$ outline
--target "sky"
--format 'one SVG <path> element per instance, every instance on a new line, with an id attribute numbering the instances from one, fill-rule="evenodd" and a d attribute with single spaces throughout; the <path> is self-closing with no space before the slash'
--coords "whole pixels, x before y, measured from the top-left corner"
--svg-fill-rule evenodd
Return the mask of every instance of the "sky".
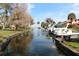
<path id="1" fill-rule="evenodd" d="M 28 6 L 28 10 L 31 15 L 33 18 L 35 22 L 40 21 L 45 21 L 45 19 L 51 17 L 54 21 L 59 22 L 59 21 L 63 21 L 67 20 L 67 18 L 68 14 L 72 12 L 75 13 L 77 18 L 79 18 L 79 4 L 77 3 L 29 3 Z"/>
<path id="2" fill-rule="evenodd" d="M 28 3 L 28 11 L 33 18 L 34 22 L 36 22 L 40 21 L 41 22 L 46 20 L 46 18 L 50 18 L 49 17 L 53 19 L 53 20 L 57 22 L 62 21 L 66 21 L 67 19 L 68 14 L 72 12 L 76 14 L 76 18 L 79 18 L 79 3 Z M 4 12 L 2 11 L 4 10 L 1 11 L 0 9 L 0 13 Z"/>

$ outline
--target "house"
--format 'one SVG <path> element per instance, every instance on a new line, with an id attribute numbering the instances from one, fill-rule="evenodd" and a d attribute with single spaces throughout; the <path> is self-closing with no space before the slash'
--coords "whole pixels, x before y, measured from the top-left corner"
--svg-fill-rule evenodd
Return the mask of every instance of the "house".
<path id="1" fill-rule="evenodd" d="M 78 29 L 79 27 L 79 20 L 78 19 L 74 19 L 72 20 L 67 20 L 67 27 L 70 25 L 75 25 Z"/>
<path id="2" fill-rule="evenodd" d="M 79 25 L 79 20 L 77 19 L 78 20 L 74 20 L 73 19 L 72 24 L 76 24 Z"/>

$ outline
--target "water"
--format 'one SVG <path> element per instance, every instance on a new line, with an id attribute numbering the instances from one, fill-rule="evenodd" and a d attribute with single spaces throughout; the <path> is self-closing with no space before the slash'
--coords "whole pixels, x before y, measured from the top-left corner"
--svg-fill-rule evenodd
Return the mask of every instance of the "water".
<path id="1" fill-rule="evenodd" d="M 55 44 L 55 42 L 51 37 L 47 37 L 47 32 L 43 31 L 42 30 L 37 28 L 33 28 L 32 34 L 31 32 L 28 36 L 27 36 L 23 38 L 21 38 L 21 39 L 16 41 L 16 39 L 12 40 L 8 47 L 7 48 L 4 53 L 4 55 L 7 55 L 12 56 L 10 55 L 17 56 L 62 56 L 63 55 L 57 48 Z"/>

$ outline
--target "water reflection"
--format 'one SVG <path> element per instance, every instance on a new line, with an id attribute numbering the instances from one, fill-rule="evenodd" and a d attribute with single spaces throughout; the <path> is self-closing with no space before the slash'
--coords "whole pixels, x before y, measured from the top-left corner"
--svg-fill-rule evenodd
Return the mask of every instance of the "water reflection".
<path id="1" fill-rule="evenodd" d="M 30 56 L 28 55 L 33 56 L 57 56 L 62 55 L 64 54 L 60 53 L 55 45 L 55 40 L 54 42 L 53 38 L 46 34 L 49 33 L 45 31 L 41 31 L 41 29 L 35 28 L 33 28 L 33 31 L 28 33 L 28 35 L 24 37 L 18 37 L 12 40 L 9 45 L 7 49 L 6 50 L 4 55 L 15 55 L 15 56 L 17 55 L 22 56 L 27 55 Z"/>
<path id="2" fill-rule="evenodd" d="M 32 40 L 32 33 L 30 32 L 31 33 L 27 33 L 29 34 L 24 37 L 17 37 L 12 40 L 9 45 L 6 51 L 6 55 L 26 55 L 25 51 L 27 51 L 28 54 L 28 48 L 25 47 L 28 47 L 28 43 L 29 45 Z"/>

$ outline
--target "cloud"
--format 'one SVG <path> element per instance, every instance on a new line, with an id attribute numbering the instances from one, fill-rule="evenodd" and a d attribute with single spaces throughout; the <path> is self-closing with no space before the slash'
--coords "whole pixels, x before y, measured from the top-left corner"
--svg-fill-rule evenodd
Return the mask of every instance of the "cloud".
<path id="1" fill-rule="evenodd" d="M 31 13 L 33 8 L 35 8 L 35 5 L 33 4 L 28 3 L 28 9 L 29 13 Z"/>

